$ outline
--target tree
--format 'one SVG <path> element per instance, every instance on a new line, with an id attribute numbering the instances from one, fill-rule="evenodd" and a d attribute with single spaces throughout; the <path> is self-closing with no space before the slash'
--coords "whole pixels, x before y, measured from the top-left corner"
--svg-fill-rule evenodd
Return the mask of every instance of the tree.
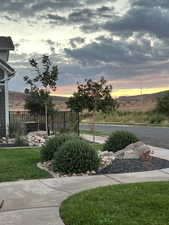
<path id="1" fill-rule="evenodd" d="M 29 61 L 31 66 L 35 70 L 36 74 L 35 77 L 31 78 L 29 76 L 25 76 L 24 79 L 25 83 L 30 86 L 30 89 L 26 88 L 25 91 L 25 108 L 29 109 L 32 112 L 34 112 L 47 115 L 46 116 L 46 132 L 48 129 L 48 120 L 47 122 L 48 113 L 53 110 L 53 106 L 52 101 L 49 94 L 51 89 L 54 90 L 56 89 L 56 83 L 58 79 L 58 69 L 57 65 L 53 65 L 50 60 L 49 56 L 43 55 L 40 62 L 33 58 Z"/>
<path id="2" fill-rule="evenodd" d="M 45 105 L 47 102 L 48 114 L 51 114 L 54 110 L 54 106 L 52 102 L 52 100 L 47 92 L 41 89 L 42 90 L 36 89 L 25 89 L 25 108 L 32 112 L 32 113 L 36 113 L 40 115 L 45 115 Z"/>
<path id="3" fill-rule="evenodd" d="M 37 82 L 40 87 L 55 89 L 56 87 L 56 83 L 58 79 L 58 69 L 57 65 L 52 65 L 51 61 L 50 60 L 49 56 L 43 55 L 41 61 L 41 65 L 37 61 L 37 60 L 33 58 L 30 61 L 29 59 L 30 64 L 35 70 L 37 74 L 34 78 L 31 79 L 29 76 L 25 76 L 24 79 L 25 83 L 30 85 L 31 88 L 37 88 Z M 40 69 L 41 66 L 43 68 Z"/>
<path id="4" fill-rule="evenodd" d="M 169 116 L 169 91 L 166 91 L 164 95 L 163 95 L 157 99 L 157 105 L 156 109 L 157 111 L 166 115 Z"/>
<path id="5" fill-rule="evenodd" d="M 93 114 L 93 141 L 95 141 L 95 118 L 96 112 L 102 111 L 103 112 L 110 112 L 116 109 L 118 106 L 117 102 L 113 99 L 111 95 L 112 87 L 111 85 L 106 85 L 107 81 L 102 77 L 99 81 L 92 81 L 92 79 L 85 80 L 86 84 L 78 83 L 77 84 L 77 92 L 73 93 L 73 97 L 70 97 L 67 103 L 67 106 L 72 110 L 77 112 L 81 112 L 86 109 Z"/>

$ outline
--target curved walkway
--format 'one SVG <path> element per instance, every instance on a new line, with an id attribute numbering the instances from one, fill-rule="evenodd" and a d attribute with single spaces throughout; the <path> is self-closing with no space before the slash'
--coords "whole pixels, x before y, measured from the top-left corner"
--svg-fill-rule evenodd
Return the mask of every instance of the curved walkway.
<path id="1" fill-rule="evenodd" d="M 105 175 L 93 176 L 62 178 L 56 178 L 40 180 L 20 181 L 16 182 L 12 182 L 0 183 L 0 205 L 3 201 L 2 207 L 0 211 L 0 224 L 3 225 L 64 225 L 59 216 L 59 207 L 62 201 L 75 193 L 85 190 L 103 186 L 119 184 L 153 181 L 169 181 L 169 169 L 164 169 L 162 170 L 146 172 L 133 173 L 121 174 Z"/>

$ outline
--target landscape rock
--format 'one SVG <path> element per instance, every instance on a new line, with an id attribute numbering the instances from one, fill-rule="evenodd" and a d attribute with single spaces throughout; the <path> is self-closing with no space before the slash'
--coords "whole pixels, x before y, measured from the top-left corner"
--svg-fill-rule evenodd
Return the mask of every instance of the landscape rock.
<path id="1" fill-rule="evenodd" d="M 147 152 L 147 153 L 151 153 L 151 151 L 150 147 L 146 145 L 142 142 L 137 142 L 129 145 L 125 148 L 121 150 L 116 152 L 115 154 L 115 158 L 118 159 L 137 159 L 141 158 L 142 155 Z"/>
<path id="2" fill-rule="evenodd" d="M 35 131 L 37 132 L 32 132 L 28 133 L 27 137 L 26 135 L 26 139 L 27 141 L 29 146 L 38 146 L 40 147 L 44 145 L 47 137 L 46 131 Z"/>
<path id="3" fill-rule="evenodd" d="M 101 162 L 100 167 L 103 168 L 111 164 L 114 159 L 115 161 L 115 156 L 113 152 L 103 151 L 105 152 L 99 152 L 99 154 L 98 154 L 101 160 Z"/>
<path id="4" fill-rule="evenodd" d="M 0 139 L 0 143 L 4 144 L 7 143 L 6 139 L 7 138 L 3 137 L 1 138 Z"/>
<path id="5" fill-rule="evenodd" d="M 66 174 L 58 173 L 53 171 L 52 162 L 53 161 L 49 161 L 41 163 L 39 162 L 37 165 L 37 167 L 48 172 L 49 173 L 54 177 L 56 178 L 61 177 L 66 177 L 81 176 L 89 176 L 96 175 L 96 171 L 87 171 L 86 173 L 82 173 L 76 174 L 75 173 L 71 174 Z"/>
<path id="6" fill-rule="evenodd" d="M 3 137 L 1 138 L 0 139 L 0 144 L 14 144 L 15 142 L 15 138 L 9 138 Z"/>

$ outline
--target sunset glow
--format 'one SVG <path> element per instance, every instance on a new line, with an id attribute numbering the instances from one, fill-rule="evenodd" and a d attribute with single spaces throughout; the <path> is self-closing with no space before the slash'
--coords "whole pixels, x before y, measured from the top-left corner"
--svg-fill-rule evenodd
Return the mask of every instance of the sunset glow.
<path id="1" fill-rule="evenodd" d="M 169 90 L 169 87 L 164 87 L 160 88 L 156 88 L 142 89 L 144 90 L 138 89 L 119 89 L 113 90 L 112 95 L 112 97 L 117 98 L 121 96 L 133 96 L 138 95 L 151 94 L 160 92 L 164 91 Z M 62 86 L 62 92 L 56 91 L 55 93 L 51 93 L 51 96 L 55 96 L 70 97 L 73 95 L 71 94 L 64 94 L 64 89 Z M 65 89 L 66 91 L 66 86 Z"/>
<path id="2" fill-rule="evenodd" d="M 115 98 L 122 96 L 133 96 L 138 95 L 151 94 L 160 92 L 164 91 L 169 90 L 169 86 L 168 88 L 155 88 L 143 89 L 142 91 L 139 89 L 122 89 L 116 90 L 112 92 L 112 96 Z"/>

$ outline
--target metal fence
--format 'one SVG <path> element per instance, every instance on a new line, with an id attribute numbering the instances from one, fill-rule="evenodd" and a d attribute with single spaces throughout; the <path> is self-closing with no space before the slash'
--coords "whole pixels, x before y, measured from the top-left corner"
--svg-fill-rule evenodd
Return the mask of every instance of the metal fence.
<path id="1" fill-rule="evenodd" d="M 79 114 L 75 112 L 66 111 L 62 111 L 60 112 L 56 112 L 51 115 L 48 116 L 48 131 L 50 134 L 63 133 L 73 133 L 79 135 Z M 10 125 L 12 128 L 13 124 L 20 123 L 24 124 L 27 133 L 28 132 L 42 130 L 46 130 L 46 120 L 45 115 L 42 115 L 34 114 L 28 111 L 17 111 L 19 112 L 10 111 L 9 116 Z"/>

